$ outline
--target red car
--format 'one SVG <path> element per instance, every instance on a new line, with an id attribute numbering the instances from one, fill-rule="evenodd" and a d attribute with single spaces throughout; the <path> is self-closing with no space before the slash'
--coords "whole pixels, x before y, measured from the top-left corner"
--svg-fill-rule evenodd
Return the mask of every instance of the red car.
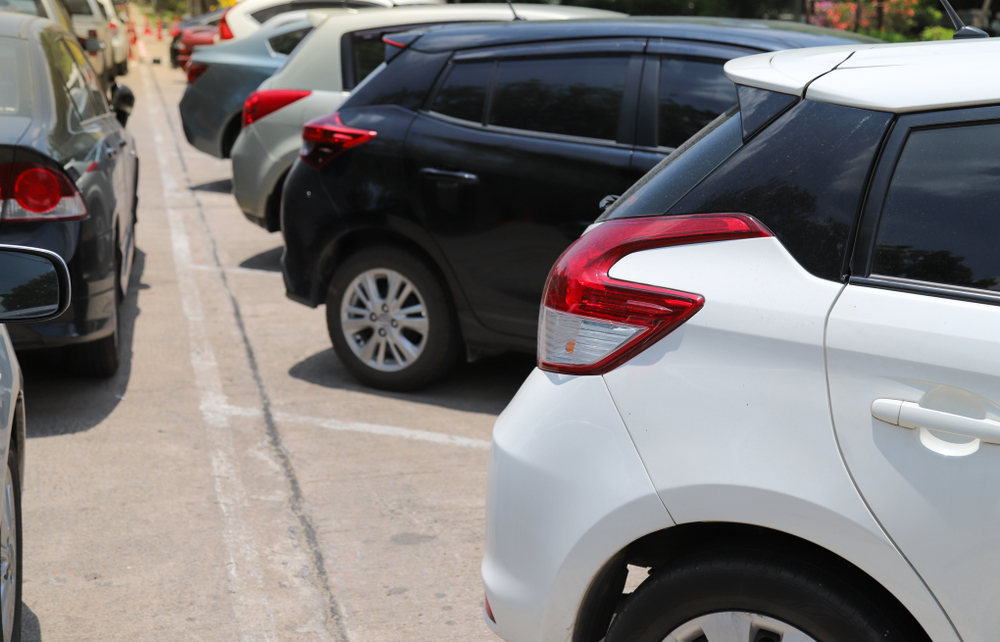
<path id="1" fill-rule="evenodd" d="M 177 65 L 187 71 L 187 67 L 190 57 L 196 46 L 206 46 L 213 45 L 216 34 L 218 30 L 217 26 L 197 26 L 184 29 L 181 34 L 176 59 Z"/>

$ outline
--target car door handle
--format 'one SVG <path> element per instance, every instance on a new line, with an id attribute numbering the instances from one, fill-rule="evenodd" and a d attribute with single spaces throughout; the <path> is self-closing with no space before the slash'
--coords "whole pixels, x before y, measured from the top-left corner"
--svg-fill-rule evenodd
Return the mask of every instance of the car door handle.
<path id="1" fill-rule="evenodd" d="M 118 149 L 112 146 L 108 146 L 106 149 L 106 155 L 109 160 L 115 159 L 118 154 Z"/>
<path id="2" fill-rule="evenodd" d="M 987 419 L 976 419 L 950 413 L 924 408 L 913 402 L 888 399 L 877 399 L 872 403 L 871 412 L 875 418 L 890 424 L 912 429 L 924 428 L 978 439 L 986 443 L 1000 444 L 1000 422 Z"/>
<path id="3" fill-rule="evenodd" d="M 447 181 L 453 181 L 462 184 L 470 184 L 468 185 L 478 184 L 479 180 L 477 176 L 471 173 L 458 171 L 448 171 L 431 168 L 423 168 L 418 172 L 423 176 L 432 180 Z"/>
<path id="4" fill-rule="evenodd" d="M 125 147 L 127 143 L 127 140 L 123 138 L 119 138 L 119 147 Z"/>

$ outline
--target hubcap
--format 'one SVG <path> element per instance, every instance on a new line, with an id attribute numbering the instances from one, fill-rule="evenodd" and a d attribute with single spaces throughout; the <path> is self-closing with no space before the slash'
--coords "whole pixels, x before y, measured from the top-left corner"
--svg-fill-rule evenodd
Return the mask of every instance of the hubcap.
<path id="1" fill-rule="evenodd" d="M 762 615 L 736 611 L 724 611 L 695 618 L 678 627 L 665 638 L 664 642 L 816 642 L 813 638 L 787 623 Z"/>
<path id="2" fill-rule="evenodd" d="M 406 277 L 392 269 L 374 268 L 357 275 L 344 292 L 340 313 L 341 329 L 348 344 L 361 362 L 373 369 L 386 372 L 399 371 L 413 364 L 425 349 L 429 324 L 425 303 L 420 293 Z"/>
<path id="3" fill-rule="evenodd" d="M 5 473 L 3 499 L 3 505 L 0 509 L 0 614 L 2 618 L 3 640 L 12 640 L 18 570 L 17 565 L 17 540 L 16 515 L 14 501 L 14 491 L 11 470 L 9 464 L 5 468 Z"/>

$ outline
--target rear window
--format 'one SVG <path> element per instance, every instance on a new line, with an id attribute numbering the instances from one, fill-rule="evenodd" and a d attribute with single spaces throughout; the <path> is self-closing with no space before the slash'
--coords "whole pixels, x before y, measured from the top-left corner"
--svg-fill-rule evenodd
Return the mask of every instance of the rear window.
<path id="1" fill-rule="evenodd" d="M 88 0 L 66 0 L 66 5 L 72 15 L 94 15 Z"/>
<path id="2" fill-rule="evenodd" d="M 858 210 L 867 177 L 882 138 L 894 116 L 889 114 L 806 100 L 798 103 L 740 148 L 742 134 L 737 111 L 713 123 L 714 129 L 691 146 L 684 146 L 651 171 L 636 188 L 618 200 L 626 202 L 611 208 L 604 218 L 722 212 L 748 213 L 762 221 L 803 267 L 816 276 L 837 281 L 842 275 L 848 238 Z M 695 161 L 704 156 L 703 168 L 708 168 L 728 150 L 727 144 L 738 148 L 679 200 L 669 203 L 700 174 L 684 156 L 693 154 Z"/>
<path id="3" fill-rule="evenodd" d="M 290 54 L 301 41 L 312 31 L 312 27 L 306 27 L 304 28 L 295 30 L 270 38 L 268 42 L 271 48 L 275 53 L 286 55 Z"/>
<path id="4" fill-rule="evenodd" d="M 0 74 L 0 117 L 11 116 L 30 116 L 32 112 L 32 103 L 30 93 L 28 50 L 26 41 L 5 38 L 0 38 L 0 69 L 12 70 Z"/>
<path id="5" fill-rule="evenodd" d="M 39 0 L 0 0 L 0 13 L 16 13 L 39 16 L 47 16 L 44 8 Z"/>

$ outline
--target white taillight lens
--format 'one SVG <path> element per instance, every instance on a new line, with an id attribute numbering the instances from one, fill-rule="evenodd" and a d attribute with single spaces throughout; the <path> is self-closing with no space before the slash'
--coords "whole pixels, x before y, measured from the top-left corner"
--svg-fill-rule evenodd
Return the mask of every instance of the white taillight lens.
<path id="1" fill-rule="evenodd" d="M 44 221 L 81 219 L 87 216 L 87 209 L 79 193 L 74 185 L 64 173 L 55 168 L 40 164 L 26 163 L 0 163 L 0 218 L 5 221 L 35 222 Z"/>
<path id="2" fill-rule="evenodd" d="M 703 296 L 643 284 L 620 281 L 609 277 L 611 267 L 623 257 L 635 252 L 662 247 L 714 241 L 771 236 L 770 232 L 754 218 L 741 214 L 700 214 L 687 216 L 628 218 L 604 222 L 583 236 L 567 249 L 555 264 L 546 282 L 539 322 L 538 365 L 543 370 L 571 374 L 603 374 L 619 366 L 676 328 L 700 310 L 704 303 Z"/>

